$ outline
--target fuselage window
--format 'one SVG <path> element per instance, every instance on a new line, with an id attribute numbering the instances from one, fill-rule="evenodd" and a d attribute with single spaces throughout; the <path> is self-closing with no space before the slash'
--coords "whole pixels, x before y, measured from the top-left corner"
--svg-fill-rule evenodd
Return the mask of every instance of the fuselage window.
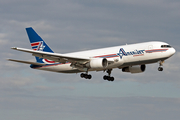
<path id="1" fill-rule="evenodd" d="M 171 46 L 169 45 L 161 45 L 161 48 L 171 48 Z"/>

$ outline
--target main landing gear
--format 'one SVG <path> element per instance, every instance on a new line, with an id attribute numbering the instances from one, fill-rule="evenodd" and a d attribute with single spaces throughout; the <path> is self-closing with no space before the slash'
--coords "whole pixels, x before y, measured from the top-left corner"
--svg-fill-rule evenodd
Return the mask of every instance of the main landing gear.
<path id="1" fill-rule="evenodd" d="M 90 79 L 93 77 L 89 74 L 87 74 L 81 73 L 80 76 L 81 78 Z"/>
<path id="2" fill-rule="evenodd" d="M 160 61 L 159 64 L 158 71 L 163 71 L 163 66 L 162 68 L 164 61 Z"/>
<path id="3" fill-rule="evenodd" d="M 111 75 L 111 73 L 112 69 L 108 69 L 106 72 L 108 73 L 108 77 L 106 74 L 103 78 L 104 80 L 113 81 L 114 81 L 114 77 L 109 76 Z"/>
<path id="4" fill-rule="evenodd" d="M 106 80 L 110 81 L 114 81 L 114 77 L 109 76 L 111 75 L 111 73 L 112 69 L 108 69 L 106 72 L 108 73 L 108 77 L 107 75 L 103 76 L 103 79 Z M 93 77 L 89 74 L 88 73 L 88 72 L 84 73 L 81 73 L 80 76 L 81 78 L 90 79 Z"/>

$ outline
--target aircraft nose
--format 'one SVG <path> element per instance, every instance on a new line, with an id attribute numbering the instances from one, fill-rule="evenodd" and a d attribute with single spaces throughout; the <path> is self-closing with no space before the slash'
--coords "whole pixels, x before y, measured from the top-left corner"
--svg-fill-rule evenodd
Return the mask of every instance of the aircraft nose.
<path id="1" fill-rule="evenodd" d="M 176 51 L 173 47 L 171 50 L 172 55 L 174 55 Z"/>

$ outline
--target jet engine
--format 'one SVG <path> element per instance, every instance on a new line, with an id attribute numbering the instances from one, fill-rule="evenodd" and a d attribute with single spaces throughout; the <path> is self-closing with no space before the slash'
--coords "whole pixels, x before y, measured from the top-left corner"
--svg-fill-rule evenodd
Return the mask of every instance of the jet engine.
<path id="1" fill-rule="evenodd" d="M 134 66 L 125 67 L 121 70 L 124 72 L 138 73 L 141 73 L 145 71 L 146 67 L 145 65 L 138 65 Z"/>
<path id="2" fill-rule="evenodd" d="M 88 64 L 86 64 L 86 66 L 91 68 L 94 69 L 99 69 L 106 68 L 108 66 L 108 62 L 106 58 L 93 58 L 93 60 L 92 58 Z"/>

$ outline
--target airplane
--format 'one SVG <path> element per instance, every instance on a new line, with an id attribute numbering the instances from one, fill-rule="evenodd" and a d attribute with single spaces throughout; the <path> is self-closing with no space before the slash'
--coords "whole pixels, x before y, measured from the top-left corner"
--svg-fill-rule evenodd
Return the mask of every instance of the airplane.
<path id="1" fill-rule="evenodd" d="M 114 81 L 114 77 L 111 74 L 112 70 L 116 68 L 122 69 L 122 72 L 126 72 L 134 74 L 135 73 L 143 73 L 146 69 L 146 64 L 156 63 L 159 62 L 158 71 L 163 71 L 163 65 L 164 61 L 174 55 L 176 51 L 173 47 L 168 44 L 164 42 L 157 41 L 153 41 L 140 43 L 118 46 L 91 50 L 75 52 L 63 54 L 58 53 L 54 53 L 41 37 L 36 33 L 32 27 L 30 27 L 25 29 L 29 38 L 32 49 L 29 49 L 17 47 L 12 47 L 11 49 L 24 52 L 30 53 L 36 58 L 36 62 L 27 61 L 11 59 L 7 60 L 17 62 L 28 64 L 30 64 L 30 67 L 34 69 L 43 70 L 62 73 L 81 73 L 80 76 L 81 78 L 90 79 L 93 77 L 87 72 L 92 71 L 102 71 L 107 72 L 108 75 L 103 75 L 103 80 Z"/>

